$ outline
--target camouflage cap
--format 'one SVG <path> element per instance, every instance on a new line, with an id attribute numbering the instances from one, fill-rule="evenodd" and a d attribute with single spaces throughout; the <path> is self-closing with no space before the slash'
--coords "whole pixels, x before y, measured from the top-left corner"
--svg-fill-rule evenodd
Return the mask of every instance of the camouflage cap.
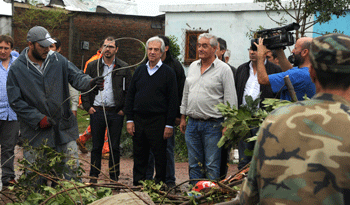
<path id="1" fill-rule="evenodd" d="M 320 69 L 324 71 L 330 72 L 341 73 L 350 73 L 350 36 L 342 34 L 338 34 L 334 33 L 333 34 L 329 34 L 318 37 L 313 39 L 310 50 L 310 59 L 315 70 L 316 69 Z"/>

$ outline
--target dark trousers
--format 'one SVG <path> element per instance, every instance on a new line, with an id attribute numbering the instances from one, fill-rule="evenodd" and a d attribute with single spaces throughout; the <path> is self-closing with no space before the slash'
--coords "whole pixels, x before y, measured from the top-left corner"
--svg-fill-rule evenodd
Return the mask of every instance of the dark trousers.
<path id="1" fill-rule="evenodd" d="M 232 145 L 229 145 L 227 148 L 226 145 L 224 145 L 221 150 L 221 156 L 220 173 L 220 179 L 224 179 L 226 176 L 228 171 L 229 155 L 230 151 L 232 147 Z"/>
<path id="2" fill-rule="evenodd" d="M 169 185 L 175 184 L 176 179 L 175 176 L 175 162 L 174 157 L 175 137 L 175 131 L 173 135 L 173 136 L 167 139 L 167 147 L 166 151 L 167 159 L 166 180 L 166 184 Z M 154 156 L 152 152 L 150 152 L 149 157 L 148 166 L 146 174 L 146 179 L 149 180 L 153 180 L 154 172 Z"/>
<path id="3" fill-rule="evenodd" d="M 17 142 L 19 131 L 19 123 L 18 121 L 14 121 L 0 120 L 0 136 L 1 154 L 2 182 L 3 184 L 13 179 L 15 179 L 14 164 L 14 149 Z"/>
<path id="4" fill-rule="evenodd" d="M 117 114 L 117 111 L 106 111 L 107 123 L 108 123 L 110 138 L 109 145 L 112 149 L 112 152 L 110 152 L 109 161 L 109 169 L 110 169 L 109 173 L 112 180 L 118 180 L 120 172 L 120 148 L 119 150 L 121 131 L 123 126 L 123 122 L 124 116 Z M 102 149 L 104 144 L 106 125 L 104 114 L 102 109 L 96 109 L 96 112 L 90 116 L 90 120 L 92 140 L 93 146 L 91 153 L 91 164 L 92 164 L 90 172 L 90 176 L 96 177 L 100 174 L 101 164 Z"/>
<path id="5" fill-rule="evenodd" d="M 166 121 L 166 115 L 145 115 L 135 114 L 134 117 L 135 128 L 135 132 L 133 138 L 133 152 L 134 156 L 133 179 L 133 185 L 140 185 L 139 180 L 146 180 L 146 173 L 148 165 L 149 154 L 151 150 L 154 155 L 155 161 L 155 170 L 156 168 L 155 182 L 158 183 L 161 181 L 165 183 L 166 177 L 166 168 L 167 162 L 166 153 L 167 141 L 163 138 Z"/>
<path id="6" fill-rule="evenodd" d="M 248 156 L 245 154 L 245 150 L 253 152 L 255 144 L 256 141 L 247 142 L 243 140 L 241 140 L 238 142 L 239 160 L 238 168 L 239 170 L 241 169 L 251 161 L 252 157 L 253 156 Z M 255 136 L 259 129 L 260 128 L 253 128 L 245 139 L 248 138 Z"/>

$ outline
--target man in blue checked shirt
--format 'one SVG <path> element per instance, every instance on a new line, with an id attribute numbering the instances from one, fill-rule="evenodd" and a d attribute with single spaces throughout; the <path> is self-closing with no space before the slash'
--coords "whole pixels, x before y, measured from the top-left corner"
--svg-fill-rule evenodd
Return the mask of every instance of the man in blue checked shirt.
<path id="1" fill-rule="evenodd" d="M 19 124 L 15 112 L 10 108 L 7 95 L 6 87 L 6 83 L 9 69 L 11 65 L 17 58 L 11 55 L 14 44 L 13 38 L 9 36 L 5 35 L 1 35 L 0 38 L 0 135 L 1 155 L 2 181 L 3 187 L 7 186 L 15 182 L 14 161 L 14 148 L 16 144 L 18 136 L 19 130 Z"/>

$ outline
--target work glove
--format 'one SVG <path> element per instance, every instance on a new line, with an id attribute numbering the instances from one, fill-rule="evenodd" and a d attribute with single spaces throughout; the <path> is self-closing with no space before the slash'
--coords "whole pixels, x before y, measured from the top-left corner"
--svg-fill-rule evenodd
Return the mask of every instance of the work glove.
<path id="1" fill-rule="evenodd" d="M 55 122 L 52 118 L 46 116 L 39 122 L 39 125 L 41 129 L 46 129 L 57 124 Z"/>
<path id="2" fill-rule="evenodd" d="M 90 82 L 90 87 L 92 88 L 96 85 L 97 85 L 96 89 L 99 90 L 103 90 L 104 88 L 104 77 L 102 76 L 97 77 L 93 78 Z"/>

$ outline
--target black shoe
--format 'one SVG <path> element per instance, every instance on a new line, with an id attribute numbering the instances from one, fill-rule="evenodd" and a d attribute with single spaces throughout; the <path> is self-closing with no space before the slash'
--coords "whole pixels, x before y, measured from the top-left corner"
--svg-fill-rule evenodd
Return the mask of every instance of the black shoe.
<path id="1" fill-rule="evenodd" d="M 12 179 L 8 181 L 4 183 L 3 182 L 3 187 L 13 186 L 18 183 L 15 179 Z"/>
<path id="2" fill-rule="evenodd" d="M 165 192 L 169 190 L 169 189 L 166 184 L 162 184 L 161 188 L 160 186 L 160 191 L 165 191 Z"/>
<path id="3" fill-rule="evenodd" d="M 169 183 L 167 183 L 168 190 L 171 190 L 170 193 L 171 194 L 175 195 L 177 192 L 181 192 L 180 188 L 176 186 L 177 185 L 173 182 Z"/>
<path id="4" fill-rule="evenodd" d="M 165 185 L 167 185 L 169 189 L 175 187 L 177 185 L 173 182 L 168 183 Z"/>
<path id="5" fill-rule="evenodd" d="M 110 179 L 117 182 L 119 179 L 117 176 L 116 180 L 114 177 L 111 177 Z M 113 183 L 112 180 L 111 183 Z"/>

